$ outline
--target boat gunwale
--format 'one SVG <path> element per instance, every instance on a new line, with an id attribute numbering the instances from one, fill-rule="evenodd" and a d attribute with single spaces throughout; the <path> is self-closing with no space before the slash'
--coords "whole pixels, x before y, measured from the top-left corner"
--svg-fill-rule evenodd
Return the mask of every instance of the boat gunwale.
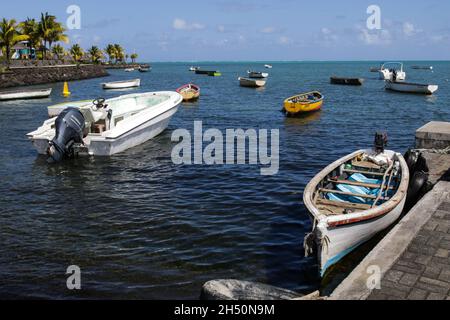
<path id="1" fill-rule="evenodd" d="M 390 212 L 397 207 L 406 196 L 409 182 L 409 170 L 405 160 L 401 154 L 392 151 L 397 157 L 401 167 L 401 174 L 402 178 L 400 184 L 397 189 L 395 194 L 387 201 L 381 205 L 370 209 L 354 213 L 329 216 L 320 213 L 313 201 L 313 197 L 318 185 L 322 181 L 334 170 L 344 163 L 354 158 L 361 153 L 366 153 L 372 151 L 371 149 L 360 149 L 333 162 L 323 169 L 309 182 L 305 188 L 303 196 L 303 201 L 310 214 L 319 222 L 325 222 L 328 227 L 336 227 L 369 220 L 380 217 Z"/>

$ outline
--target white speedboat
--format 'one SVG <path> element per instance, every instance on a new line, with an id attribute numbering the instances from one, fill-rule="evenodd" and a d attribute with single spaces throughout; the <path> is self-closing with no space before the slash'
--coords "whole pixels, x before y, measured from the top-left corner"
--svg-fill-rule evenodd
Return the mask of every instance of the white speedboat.
<path id="1" fill-rule="evenodd" d="M 268 78 L 269 74 L 270 73 L 264 73 L 262 72 L 250 71 L 251 70 L 247 71 L 249 79 L 250 78 L 261 79 Z"/>
<path id="2" fill-rule="evenodd" d="M 154 92 L 126 95 L 111 99 L 97 99 L 90 105 L 86 105 L 76 108 L 66 108 L 56 117 L 46 120 L 41 127 L 27 135 L 40 155 L 49 155 L 49 162 L 56 162 L 61 160 L 65 157 L 70 157 L 76 155 L 110 156 L 141 144 L 163 132 L 168 125 L 171 118 L 177 111 L 183 97 L 175 92 Z"/>
<path id="3" fill-rule="evenodd" d="M 311 254 L 315 249 L 317 253 L 321 277 L 325 274 L 328 268 L 336 263 L 353 250 L 395 222 L 401 214 L 405 204 L 409 180 L 409 172 L 407 164 L 402 155 L 393 151 L 383 150 L 379 153 L 369 149 L 367 150 L 359 150 L 340 159 L 326 167 L 306 186 L 303 197 L 304 203 L 309 212 L 313 225 L 313 231 L 305 237 L 304 245 L 307 255 Z"/>
<path id="4" fill-rule="evenodd" d="M 123 70 L 126 72 L 131 72 L 135 71 L 135 68 L 127 68 Z"/>
<path id="5" fill-rule="evenodd" d="M 267 64 L 266 63 L 265 68 L 270 69 L 274 68 L 273 67 L 272 65 Z"/>
<path id="6" fill-rule="evenodd" d="M 103 89 L 123 89 L 128 88 L 139 87 L 140 85 L 140 79 L 136 79 L 132 80 L 120 81 L 104 83 L 102 85 Z"/>
<path id="7" fill-rule="evenodd" d="M 63 110 L 69 107 L 73 107 L 78 108 L 82 106 L 88 105 L 92 105 L 92 100 L 80 100 L 82 101 L 78 101 L 66 102 L 50 106 L 47 107 L 48 111 L 48 114 L 49 118 L 55 117 L 59 115 Z"/>
<path id="8" fill-rule="evenodd" d="M 240 83 L 241 86 L 246 87 L 251 87 L 255 88 L 256 87 L 261 87 L 265 86 L 266 82 L 265 80 L 259 80 L 246 78 L 240 77 L 238 79 Z"/>
<path id="9" fill-rule="evenodd" d="M 24 90 L 2 91 L 0 93 L 0 101 L 9 100 L 31 99 L 34 99 L 45 98 L 49 97 L 53 89 L 49 88 L 47 89 Z"/>
<path id="10" fill-rule="evenodd" d="M 390 80 L 386 81 L 385 86 L 386 90 L 388 90 L 407 93 L 411 93 L 431 95 L 439 89 L 438 85 L 423 84 L 404 82 L 397 82 L 389 81 Z"/>
<path id="11" fill-rule="evenodd" d="M 196 71 L 200 69 L 199 67 L 191 66 L 189 69 L 189 71 Z"/>
<path id="12" fill-rule="evenodd" d="M 389 62 L 382 65 L 379 71 L 380 77 L 380 79 L 385 80 L 400 81 L 404 81 L 406 78 L 406 74 L 403 69 L 403 63 L 397 62 Z"/>

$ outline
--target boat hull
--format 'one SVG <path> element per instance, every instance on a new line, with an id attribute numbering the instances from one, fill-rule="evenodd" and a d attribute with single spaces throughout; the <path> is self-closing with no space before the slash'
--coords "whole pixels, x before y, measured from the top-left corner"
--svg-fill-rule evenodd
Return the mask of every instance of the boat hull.
<path id="1" fill-rule="evenodd" d="M 268 78 L 269 74 L 268 73 L 254 72 L 249 71 L 248 73 L 248 77 L 250 78 L 257 79 L 263 79 Z"/>
<path id="2" fill-rule="evenodd" d="M 103 89 L 124 89 L 128 88 L 139 87 L 140 85 L 140 79 L 135 79 L 137 80 L 125 81 L 113 82 L 107 83 L 103 83 L 102 85 Z"/>
<path id="3" fill-rule="evenodd" d="M 245 87 L 256 88 L 265 86 L 266 82 L 265 80 L 257 80 L 245 78 L 238 78 L 239 82 L 240 82 L 240 86 Z"/>
<path id="4" fill-rule="evenodd" d="M 0 101 L 14 100 L 31 99 L 36 99 L 45 98 L 49 97 L 52 91 L 51 87 L 50 89 L 31 91 L 33 90 L 25 91 L 16 91 L 6 92 L 0 93 Z"/>
<path id="5" fill-rule="evenodd" d="M 331 84 L 346 85 L 360 86 L 364 83 L 364 79 L 360 78 L 346 78 L 336 77 L 332 77 L 331 76 L 330 81 Z"/>
<path id="6" fill-rule="evenodd" d="M 386 81 L 386 87 L 385 85 L 386 90 L 397 91 L 395 92 L 411 93 L 420 94 L 431 95 L 437 91 L 438 89 L 438 85 L 419 84 L 402 82 L 398 82 Z"/>

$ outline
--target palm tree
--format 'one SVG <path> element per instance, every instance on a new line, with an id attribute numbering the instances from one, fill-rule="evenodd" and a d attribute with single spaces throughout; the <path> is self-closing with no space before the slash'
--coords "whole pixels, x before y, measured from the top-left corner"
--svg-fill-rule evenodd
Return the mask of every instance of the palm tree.
<path id="1" fill-rule="evenodd" d="M 115 52 L 115 54 L 116 62 L 121 61 L 119 62 L 123 62 L 125 57 L 125 53 L 123 48 L 118 44 L 114 44 Z"/>
<path id="2" fill-rule="evenodd" d="M 24 21 L 19 23 L 19 28 L 21 32 L 21 34 L 29 36 L 28 43 L 30 51 L 30 53 L 32 48 L 35 48 L 40 44 L 41 40 L 39 34 L 39 25 L 36 21 L 35 19 L 28 18 Z"/>
<path id="3" fill-rule="evenodd" d="M 65 56 L 66 52 L 64 48 L 59 44 L 56 44 L 52 49 L 52 54 L 56 56 L 58 60 L 60 60 Z"/>
<path id="4" fill-rule="evenodd" d="M 5 49 L 6 58 L 9 65 L 10 62 L 11 47 L 21 41 L 29 40 L 29 36 L 20 34 L 18 30 L 18 27 L 14 19 L 8 20 L 4 18 L 0 23 L 0 47 Z"/>
<path id="5" fill-rule="evenodd" d="M 47 11 L 45 14 L 41 12 L 41 19 L 39 23 L 38 31 L 40 36 L 44 41 L 43 52 L 43 60 L 46 54 L 46 46 L 48 42 L 49 46 L 51 48 L 52 43 L 56 42 L 61 41 L 68 43 L 68 36 L 64 34 L 65 30 L 62 24 L 56 21 L 56 17 L 52 15 L 49 15 Z"/>
<path id="6" fill-rule="evenodd" d="M 88 51 L 89 54 L 93 63 L 99 63 L 100 61 L 104 56 L 102 50 L 101 50 L 96 46 L 92 46 Z"/>
<path id="7" fill-rule="evenodd" d="M 74 44 L 70 49 L 70 53 L 73 59 L 77 62 L 79 62 L 83 56 L 84 54 L 83 49 L 78 45 L 80 44 Z"/>
<path id="8" fill-rule="evenodd" d="M 130 55 L 131 60 L 132 58 L 132 60 L 133 65 L 138 57 L 138 54 L 136 53 L 134 53 Z"/>
<path id="9" fill-rule="evenodd" d="M 105 51 L 109 58 L 109 62 L 111 63 L 114 58 L 115 60 L 116 56 L 116 50 L 114 45 L 110 44 L 108 44 L 108 45 L 105 49 Z"/>

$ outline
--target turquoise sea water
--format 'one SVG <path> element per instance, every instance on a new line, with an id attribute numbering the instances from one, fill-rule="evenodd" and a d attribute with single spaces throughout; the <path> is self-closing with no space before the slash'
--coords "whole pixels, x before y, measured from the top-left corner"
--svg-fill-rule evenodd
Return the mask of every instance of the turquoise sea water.
<path id="1" fill-rule="evenodd" d="M 155 63 L 151 73 L 128 73 L 113 69 L 109 78 L 71 82 L 72 100 L 91 99 L 145 91 L 173 90 L 191 81 L 201 86 L 202 96 L 198 102 L 182 105 L 165 132 L 147 143 L 110 158 L 75 159 L 49 166 L 42 157 L 38 157 L 24 135 L 39 126 L 47 117 L 46 106 L 66 101 L 60 96 L 63 84 L 55 84 L 51 98 L 42 100 L 0 102 L 0 125 L 2 129 L 0 148 L 0 297 L 67 298 L 83 298 L 196 299 L 205 281 L 222 277 L 262 282 L 304 292 L 320 287 L 315 259 L 303 257 L 302 240 L 312 226 L 302 203 L 302 191 L 310 179 L 321 169 L 334 160 L 357 149 L 371 146 L 375 130 L 388 131 L 390 148 L 402 152 L 414 144 L 414 130 L 431 120 L 450 121 L 450 62 L 406 62 L 407 81 L 436 83 L 440 86 L 438 93 L 430 97 L 386 92 L 377 74 L 368 72 L 370 66 L 377 66 L 379 62 L 324 62 L 274 63 L 266 87 L 258 90 L 239 87 L 237 77 L 246 75 L 248 69 L 264 71 L 263 63 L 208 63 L 196 63 L 202 68 L 220 70 L 224 76 L 213 78 L 188 72 L 191 63 Z M 274 176 L 260 176 L 259 166 L 176 166 L 171 161 L 171 132 L 178 128 L 192 129 L 195 120 L 202 120 L 204 128 L 280 129 L 280 172 Z M 325 96 L 323 111 L 302 118 L 286 118 L 280 111 L 284 99 L 294 94 L 319 89 Z M 142 88 L 125 91 L 102 91 L 100 82 L 142 78 Z M 66 267 L 77 264 L 82 269 L 82 290 L 74 293 L 66 289 Z M 362 77 L 367 80 L 362 87 L 329 85 L 330 75 Z M 434 72 L 409 69 L 416 64 L 434 66 Z"/>

